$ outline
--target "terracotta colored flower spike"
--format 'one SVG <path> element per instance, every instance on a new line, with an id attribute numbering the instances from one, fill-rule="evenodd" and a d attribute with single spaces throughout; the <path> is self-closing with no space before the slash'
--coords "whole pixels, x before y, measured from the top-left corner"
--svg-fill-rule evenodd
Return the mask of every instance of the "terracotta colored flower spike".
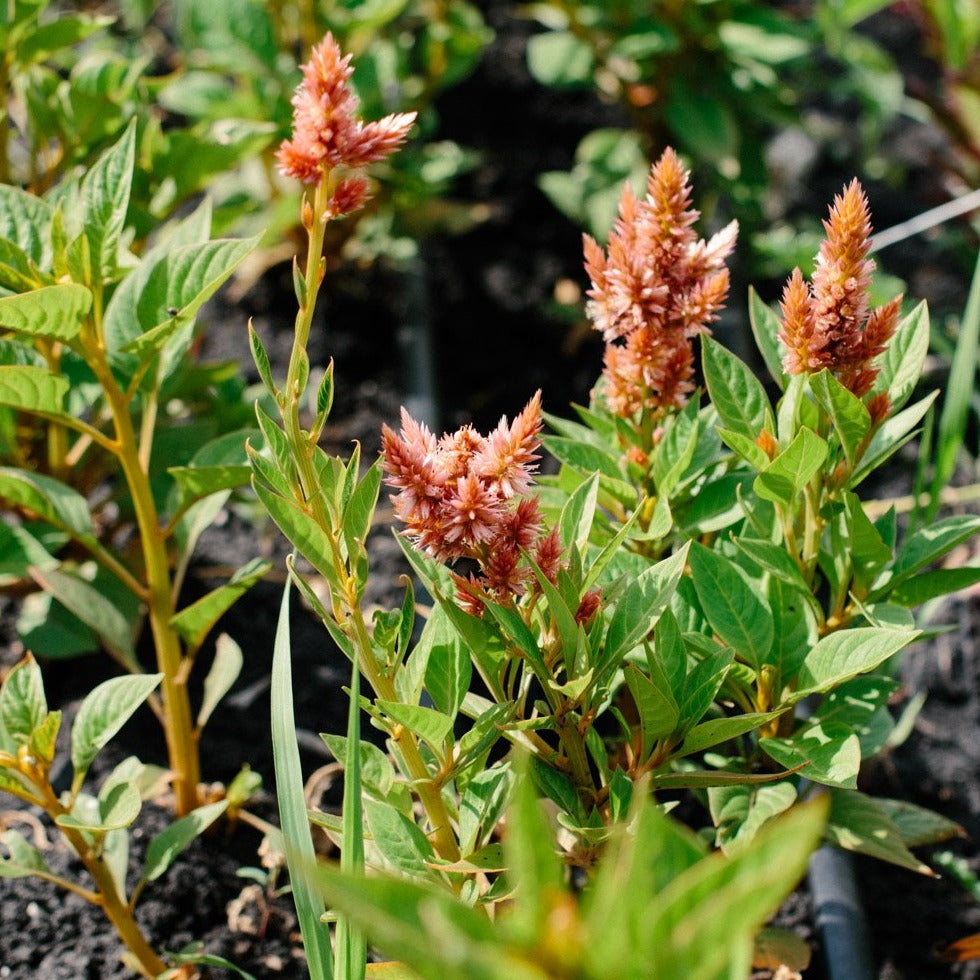
<path id="1" fill-rule="evenodd" d="M 416 118 L 416 113 L 391 114 L 375 122 L 365 122 L 357 115 L 358 99 L 348 84 L 354 69 L 350 66 L 350 55 L 344 56 L 329 31 L 320 44 L 314 48 L 309 62 L 302 66 L 303 78 L 293 97 L 293 136 L 282 143 L 277 153 L 281 173 L 307 183 L 315 183 L 336 167 L 356 169 L 384 159 L 403 143 Z M 332 209 L 336 214 L 362 206 L 367 197 L 360 184 L 350 184 L 336 195 Z"/>
<path id="2" fill-rule="evenodd" d="M 690 338 L 708 331 L 728 295 L 729 275 L 724 263 L 736 243 L 737 224 L 733 222 L 708 242 L 698 238 L 692 227 L 700 213 L 691 207 L 692 191 L 688 173 L 673 150 L 668 148 L 650 171 L 645 199 L 638 200 L 628 185 L 624 188 L 615 225 L 606 251 L 589 235 L 584 236 L 585 267 L 592 283 L 586 313 L 606 340 L 604 396 L 611 410 L 627 418 L 642 410 L 682 406 L 693 387 L 694 358 Z"/>
<path id="3" fill-rule="evenodd" d="M 480 573 L 457 581 L 468 608 L 478 612 L 482 596 L 496 598 L 523 594 L 533 574 L 521 560 L 522 552 L 541 550 L 542 525 L 536 498 L 526 496 L 532 488 L 541 426 L 541 395 L 538 391 L 512 423 L 503 417 L 495 430 L 486 437 L 467 425 L 438 439 L 403 410 L 401 433 L 383 426 L 383 467 L 388 485 L 399 491 L 393 497 L 395 512 L 404 525 L 403 534 L 438 559 L 449 563 L 465 557 L 477 561 Z M 544 550 L 549 567 L 557 569 L 559 554 L 551 541 Z"/>
<path id="4" fill-rule="evenodd" d="M 811 282 L 807 285 L 799 269 L 794 270 L 784 289 L 781 305 L 782 321 L 779 337 L 785 349 L 783 364 L 788 374 L 812 374 L 828 368 L 855 396 L 864 397 L 873 387 L 879 369 L 872 363 L 885 349 L 897 325 L 900 313 L 901 295 L 870 313 L 868 295 L 874 263 L 869 259 L 871 230 L 868 202 L 859 182 L 855 179 L 834 200 L 828 220 L 824 222 L 826 237 L 820 248 Z"/>

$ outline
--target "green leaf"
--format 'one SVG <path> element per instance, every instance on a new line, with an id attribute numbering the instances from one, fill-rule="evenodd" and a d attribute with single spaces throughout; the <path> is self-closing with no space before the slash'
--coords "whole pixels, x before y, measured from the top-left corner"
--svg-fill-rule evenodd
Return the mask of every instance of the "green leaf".
<path id="1" fill-rule="evenodd" d="M 922 528 L 906 539 L 899 551 L 892 568 L 892 577 L 888 585 L 893 588 L 913 575 L 980 531 L 980 515 L 954 515 Z"/>
<path id="2" fill-rule="evenodd" d="M 861 752 L 859 740 L 848 725 L 835 722 L 825 722 L 810 724 L 803 730 L 787 738 L 762 738 L 758 744 L 775 761 L 787 768 L 794 768 L 805 762 L 802 772 L 808 780 L 825 785 L 846 789 L 856 788 Z"/>
<path id="3" fill-rule="evenodd" d="M 828 444 L 808 427 L 802 427 L 793 440 L 755 479 L 754 488 L 758 496 L 786 507 L 795 507 L 797 497 L 809 481 L 820 469 L 828 454 Z"/>
<path id="4" fill-rule="evenodd" d="M 89 537 L 93 531 L 87 500 L 76 491 L 51 477 L 3 466 L 0 470 L 0 498 L 8 503 L 25 509 L 58 528 L 80 538 Z"/>
<path id="5" fill-rule="evenodd" d="M 170 334 L 192 321 L 201 307 L 231 275 L 257 244 L 257 239 L 242 240 L 219 240 L 182 246 L 171 251 L 165 251 L 144 262 L 120 283 L 106 309 L 103 329 L 110 354 L 122 353 L 132 344 L 132 352 L 146 358 L 153 356 L 160 346 L 154 338 L 143 342 L 145 349 L 139 348 L 140 337 L 157 328 L 164 332 L 156 337 L 167 340 Z"/>
<path id="6" fill-rule="evenodd" d="M 202 702 L 197 716 L 196 723 L 199 729 L 203 729 L 216 707 L 232 687 L 240 674 L 243 664 L 243 656 L 239 645 L 227 634 L 223 633 L 217 638 L 214 658 L 210 669 L 204 681 Z"/>
<path id="7" fill-rule="evenodd" d="M 684 546 L 673 555 L 649 567 L 632 581 L 617 601 L 607 630 L 604 649 L 601 658 L 602 669 L 617 664 L 650 633 L 669 604 L 683 573 L 688 557 L 688 547 Z M 597 673 L 601 672 L 597 665 Z"/>
<path id="8" fill-rule="evenodd" d="M 558 525 L 560 538 L 566 549 L 577 548 L 579 555 L 585 555 L 595 514 L 599 488 L 599 474 L 594 474 L 579 485 L 569 497 L 562 509 Z"/>
<path id="9" fill-rule="evenodd" d="M 716 842 L 726 855 L 732 856 L 749 845 L 763 825 L 788 809 L 797 801 L 797 790 L 791 782 L 784 781 L 762 786 L 730 786 L 709 788 L 708 794 L 711 816 L 716 828 Z"/>
<path id="10" fill-rule="evenodd" d="M 232 490 L 248 485 L 251 473 L 251 467 L 247 465 L 224 465 L 210 466 L 188 465 L 190 466 L 169 467 L 167 471 L 174 479 L 177 484 L 180 502 L 179 506 L 182 510 L 198 500 L 224 490 Z"/>
<path id="11" fill-rule="evenodd" d="M 799 689 L 792 695 L 791 704 L 810 694 L 829 690 L 851 678 L 874 669 L 917 637 L 918 631 L 867 627 L 840 631 L 823 637 L 804 659 L 799 674 Z"/>
<path id="12" fill-rule="evenodd" d="M 416 824 L 395 807 L 385 802 L 365 796 L 364 807 L 366 822 L 374 847 L 380 855 L 385 866 L 410 877 L 427 878 L 427 865 L 435 859 L 435 853 L 426 836 Z"/>
<path id="13" fill-rule="evenodd" d="M 291 650 L 289 626 L 289 607 L 290 585 L 288 579 L 283 592 L 273 654 L 271 698 L 272 739 L 277 796 L 286 857 L 311 980 L 329 980 L 333 973 L 331 948 L 328 931 L 321 921 L 325 911 L 324 903 L 312 878 L 312 872 L 315 866 L 315 853 L 307 813 L 294 716 L 291 668 Z"/>
<path id="14" fill-rule="evenodd" d="M 21 410 L 59 415 L 63 413 L 63 403 L 69 387 L 68 381 L 65 377 L 55 374 L 44 368 L 27 366 L 0 366 L 0 404 Z"/>
<path id="15" fill-rule="evenodd" d="M 276 398 L 278 389 L 273 378 L 271 366 L 267 353 L 257 333 L 254 329 L 250 318 L 248 324 L 248 336 L 253 359 L 264 386 L 272 397 Z"/>
<path id="16" fill-rule="evenodd" d="M 29 31 L 16 46 L 13 53 L 15 61 L 21 69 L 46 59 L 55 52 L 74 45 L 112 24 L 116 18 L 107 16 L 94 16 L 84 14 L 75 16 L 59 16 L 57 20 L 42 24 Z"/>
<path id="17" fill-rule="evenodd" d="M 118 253 L 129 202 L 135 154 L 136 124 L 135 118 L 116 144 L 104 153 L 87 172 L 80 183 L 81 207 L 80 218 L 83 232 L 89 244 L 93 263 L 99 277 L 114 278 L 118 265 Z"/>
<path id="18" fill-rule="evenodd" d="M 71 755 L 76 784 L 80 783 L 96 755 L 115 735 L 161 681 L 163 674 L 153 674 L 114 678 L 99 685 L 84 698 L 74 721 L 71 733 Z"/>
<path id="19" fill-rule="evenodd" d="M 437 631 L 432 636 L 425 672 L 425 686 L 436 708 L 447 717 L 455 719 L 464 698 L 469 689 L 472 672 L 472 662 L 459 634 L 443 615 L 437 617 L 430 616 L 425 629 L 432 623 Z"/>
<path id="20" fill-rule="evenodd" d="M 122 783 L 116 783 L 105 792 L 100 794 L 97 813 L 75 812 L 55 817 L 57 826 L 102 834 L 128 827 L 134 822 L 140 811 L 142 802 L 138 789 L 133 785 Z"/>
<path id="21" fill-rule="evenodd" d="M 452 731 L 453 719 L 447 715 L 433 709 L 420 706 L 382 700 L 376 700 L 375 705 L 396 724 L 404 726 L 427 743 L 431 747 L 437 758 L 442 759 L 446 751 L 446 739 Z"/>
<path id="22" fill-rule="evenodd" d="M 154 881 L 164 874 L 178 855 L 197 837 L 217 820 L 229 806 L 226 799 L 200 807 L 176 821 L 153 838 L 148 844 L 142 878 L 145 882 Z"/>
<path id="23" fill-rule="evenodd" d="M 812 391 L 818 403 L 830 418 L 839 439 L 849 466 L 853 467 L 856 459 L 856 451 L 871 427 L 871 418 L 865 405 L 825 369 L 810 377 L 809 382 Z"/>
<path id="24" fill-rule="evenodd" d="M 923 301 L 909 314 L 900 321 L 891 340 L 878 361 L 879 373 L 874 386 L 874 392 L 887 392 L 892 411 L 898 411 L 910 397 L 921 375 L 923 363 L 929 347 L 930 325 L 927 304 Z"/>
<path id="25" fill-rule="evenodd" d="M 0 184 L 0 237 L 12 241 L 34 263 L 42 270 L 50 271 L 52 262 L 50 239 L 53 209 L 46 201 L 17 187 Z"/>
<path id="26" fill-rule="evenodd" d="M 363 546 L 372 523 L 381 483 L 381 466 L 379 458 L 358 482 L 342 512 L 341 524 L 349 555 L 356 555 L 358 545 Z"/>
<path id="27" fill-rule="evenodd" d="M 748 944 L 756 929 L 774 912 L 804 874 L 808 857 L 817 844 L 827 811 L 821 800 L 796 807 L 762 827 L 752 844 L 730 859 L 721 854 L 712 854 L 678 876 L 650 901 L 641 942 L 634 952 L 638 963 L 657 963 L 658 976 L 700 980 L 722 976 L 739 939 Z"/>
<path id="28" fill-rule="evenodd" d="M 643 762 L 648 758 L 657 740 L 671 734 L 676 727 L 680 717 L 679 707 L 673 693 L 669 688 L 655 683 L 655 679 L 648 677 L 634 664 L 628 663 L 624 669 L 624 678 L 634 701 L 639 717 L 642 741 L 641 754 Z"/>
<path id="29" fill-rule="evenodd" d="M 32 655 L 28 653 L 9 673 L 0 690 L 0 721 L 9 736 L 25 744 L 42 724 L 47 714 L 47 707 L 40 668 Z"/>
<path id="30" fill-rule="evenodd" d="M 782 711 L 762 712 L 753 712 L 731 717 L 714 718 L 695 726 L 689 731 L 679 749 L 671 753 L 671 758 L 675 759 L 702 751 L 757 729 L 780 715 Z"/>
<path id="31" fill-rule="evenodd" d="M 910 848 L 937 844 L 955 837 L 966 838 L 967 834 L 962 826 L 936 812 L 903 800 L 876 798 L 875 803 L 895 825 L 898 829 L 904 844 Z"/>
<path id="32" fill-rule="evenodd" d="M 736 356 L 706 335 L 702 339 L 702 363 L 709 396 L 714 407 L 727 428 L 752 440 L 759 436 L 764 429 L 772 429 L 771 410 L 764 388 L 749 368 Z"/>
<path id="33" fill-rule="evenodd" d="M 8 853 L 7 857 L 0 856 L 0 878 L 16 878 L 33 876 L 38 873 L 47 874 L 51 872 L 40 851 L 32 845 L 18 832 L 12 829 L 8 829 L 0 833 L 0 844 L 6 847 Z"/>
<path id="34" fill-rule="evenodd" d="M 196 650 L 219 619 L 235 602 L 258 582 L 272 567 L 271 563 L 257 558 L 250 561 L 235 572 L 226 584 L 214 590 L 173 616 L 169 624 L 183 639 L 189 649 Z"/>
<path id="35" fill-rule="evenodd" d="M 783 391 L 786 387 L 787 379 L 782 366 L 783 349 L 779 339 L 780 321 L 776 313 L 762 301 L 753 286 L 749 288 L 749 313 L 751 326 L 756 343 L 771 376 L 779 385 Z"/>
<path id="36" fill-rule="evenodd" d="M 695 542 L 690 551 L 691 575 L 704 613 L 715 634 L 757 670 L 767 661 L 774 635 L 772 614 L 755 590 L 751 588 L 731 561 Z"/>
<path id="37" fill-rule="evenodd" d="M 0 327 L 27 337 L 71 343 L 76 341 L 92 305 L 92 294 L 86 287 L 70 283 L 42 287 L 27 293 L 0 298 Z"/>
<path id="38" fill-rule="evenodd" d="M 855 487 L 872 472 L 914 436 L 914 428 L 926 414 L 939 392 L 933 392 L 899 413 L 887 419 L 876 431 L 849 485 L 851 489 Z"/>
<path id="39" fill-rule="evenodd" d="M 892 590 L 888 590 L 888 597 L 890 601 L 909 607 L 916 607 L 934 598 L 951 594 L 971 587 L 980 582 L 980 567 L 965 567 L 953 569 L 941 569 L 923 572 L 905 580 Z"/>
<path id="40" fill-rule="evenodd" d="M 528 40 L 527 49 L 528 68 L 535 79 L 545 85 L 560 87 L 574 87 L 585 86 L 590 83 L 595 65 L 593 50 L 588 43 L 568 31 L 554 31 L 535 35 Z"/>
<path id="41" fill-rule="evenodd" d="M 719 427 L 716 431 L 724 443 L 758 471 L 763 470 L 770 462 L 769 458 L 763 450 L 754 439 L 733 430 Z"/>
<path id="42" fill-rule="evenodd" d="M 908 849 L 903 841 L 900 830 L 878 801 L 854 790 L 839 790 L 831 793 L 831 809 L 825 832 L 826 839 L 841 848 L 870 856 L 925 875 L 934 876 L 930 868 L 918 860 Z"/>
<path id="43" fill-rule="evenodd" d="M 138 672 L 139 668 L 133 643 L 134 625 L 109 598 L 89 582 L 77 575 L 53 568 L 46 571 L 32 569 L 31 575 L 37 583 L 91 630 L 108 651 L 114 654 L 119 660 Z"/>

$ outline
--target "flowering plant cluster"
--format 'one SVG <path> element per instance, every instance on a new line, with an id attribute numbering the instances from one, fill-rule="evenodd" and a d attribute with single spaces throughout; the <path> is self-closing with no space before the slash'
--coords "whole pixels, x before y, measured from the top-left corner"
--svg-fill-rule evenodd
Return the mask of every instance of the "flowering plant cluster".
<path id="1" fill-rule="evenodd" d="M 588 316 L 607 341 L 602 377 L 574 420 L 543 412 L 540 393 L 486 435 L 467 425 L 439 437 L 404 411 L 399 432 L 384 426 L 382 458 L 365 466 L 359 446 L 344 460 L 319 445 L 335 397 L 332 363 L 314 387 L 308 350 L 330 224 L 366 203 L 366 167 L 386 160 L 411 136 L 412 112 L 365 121 L 351 86 L 351 63 L 330 33 L 313 50 L 293 99 L 293 132 L 276 154 L 282 174 L 305 185 L 299 214 L 308 248 L 292 267 L 297 311 L 286 379 L 278 381 L 257 330 L 248 334 L 260 381 L 253 427 L 223 416 L 192 379 L 212 375 L 192 358 L 195 316 L 256 243 L 211 237 L 210 204 L 166 226 L 136 255 L 125 232 L 135 165 L 133 126 L 87 172 L 44 198 L 0 187 L 0 431 L 11 457 L 0 471 L 5 569 L 72 614 L 127 672 L 98 686 L 82 703 L 70 729 L 71 785 L 61 786 L 56 748 L 62 715 L 49 709 L 37 660 L 28 654 L 0 689 L 0 790 L 44 811 L 82 862 L 92 886 L 56 875 L 22 834 L 3 830 L 0 876 L 40 875 L 103 908 L 143 976 L 191 976 L 193 954 L 159 955 L 143 935 L 134 912 L 139 897 L 194 837 L 224 815 L 240 815 L 256 781 L 245 772 L 227 788 L 201 786 L 198 737 L 243 663 L 235 643 L 221 637 L 195 713 L 187 683 L 205 639 L 224 611 L 269 569 L 254 561 L 200 600 L 180 608 L 180 585 L 199 535 L 243 482 L 293 545 L 272 663 L 272 735 L 283 844 L 311 978 L 364 978 L 369 941 L 406 976 L 514 978 L 727 977 L 749 973 L 760 928 L 800 877 L 820 840 L 927 873 L 911 849 L 960 832 L 943 816 L 858 790 L 860 767 L 893 737 L 891 659 L 920 635 L 913 609 L 980 578 L 980 572 L 931 567 L 980 529 L 980 519 L 959 514 L 906 530 L 892 507 L 873 507 L 858 494 L 862 482 L 914 435 L 936 393 L 913 402 L 930 336 L 924 305 L 903 314 L 900 299 L 870 311 L 870 213 L 857 181 L 834 200 L 812 282 L 793 272 L 778 315 L 752 296 L 752 328 L 773 382 L 768 388 L 709 332 L 727 296 L 735 223 L 706 240 L 698 236 L 689 173 L 670 149 L 652 166 L 642 200 L 626 187 L 608 245 L 584 237 Z M 322 736 L 345 772 L 341 814 L 307 807 L 293 714 L 289 618 L 295 588 L 351 663 L 347 731 Z M 372 565 L 367 541 L 384 481 L 391 489 L 399 543 L 413 574 L 398 607 L 369 610 L 364 599 Z M 169 772 L 124 759 L 93 793 L 85 789 L 93 759 L 144 702 L 159 716 L 167 741 Z M 152 841 L 135 887 L 128 875 L 127 831 L 165 778 L 178 819 Z M 96 457 L 99 472 L 123 474 L 111 502 L 95 496 L 78 466 Z M 698 835 L 667 813 L 681 792 L 705 809 Z M 311 821 L 340 848 L 340 868 L 316 860 Z M 133 638 L 146 619 L 158 669 L 142 669 Z M 117 555 L 111 541 L 129 531 L 139 547 Z M 381 736 L 362 739 L 364 714 Z M 23 441 L 25 416 L 43 425 Z"/>

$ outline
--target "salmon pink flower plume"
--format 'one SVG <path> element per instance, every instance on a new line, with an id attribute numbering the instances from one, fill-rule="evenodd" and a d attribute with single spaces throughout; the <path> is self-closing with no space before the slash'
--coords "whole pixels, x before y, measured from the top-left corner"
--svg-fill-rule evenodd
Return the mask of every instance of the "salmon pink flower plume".
<path id="1" fill-rule="evenodd" d="M 522 560 L 522 552 L 541 553 L 552 576 L 557 573 L 560 551 L 557 539 L 545 538 L 537 498 L 528 495 L 532 489 L 541 427 L 541 394 L 539 390 L 512 423 L 504 416 L 494 431 L 485 436 L 467 425 L 438 439 L 403 410 L 400 434 L 384 425 L 382 464 L 388 485 L 399 491 L 392 497 L 396 515 L 404 525 L 403 534 L 439 560 L 450 564 L 462 558 L 475 561 L 480 572 L 455 579 L 466 608 L 479 613 L 484 598 L 502 599 L 524 594 L 534 574 Z"/>
<path id="2" fill-rule="evenodd" d="M 354 170 L 384 159 L 403 143 L 416 117 L 415 112 L 391 114 L 375 122 L 364 122 L 357 114 L 359 101 L 348 83 L 353 72 L 350 54 L 344 57 L 329 31 L 319 45 L 314 48 L 309 62 L 302 66 L 303 78 L 293 97 L 293 136 L 282 143 L 276 155 L 283 174 L 309 184 L 317 182 L 333 169 L 343 167 Z M 342 213 L 339 208 L 356 209 L 366 201 L 365 185 L 355 181 L 338 188 L 332 207 L 334 213 Z"/>
<path id="3" fill-rule="evenodd" d="M 724 262 L 736 243 L 737 225 L 734 221 L 707 242 L 697 237 L 693 227 L 700 213 L 692 208 L 689 173 L 669 147 L 650 171 L 645 199 L 639 201 L 628 184 L 624 189 L 616 222 L 606 251 L 590 236 L 584 235 L 585 268 L 591 280 L 587 315 L 606 341 L 603 395 L 611 410 L 628 419 L 643 410 L 683 406 L 693 388 L 694 358 L 691 339 L 709 329 L 727 297 L 730 276 Z"/>
<path id="4" fill-rule="evenodd" d="M 870 251 L 871 224 L 868 203 L 859 182 L 855 179 L 834 200 L 828 220 L 824 222 L 826 237 L 820 248 L 811 282 L 807 284 L 798 268 L 794 270 L 784 289 L 781 305 L 782 319 L 779 336 L 784 348 L 783 367 L 790 374 L 813 374 L 828 368 L 855 396 L 864 397 L 872 389 L 879 370 L 872 362 L 884 351 L 896 328 L 900 313 L 901 295 L 869 313 L 868 295 L 874 263 L 867 257 Z M 876 403 L 875 415 L 887 414 L 887 407 Z"/>

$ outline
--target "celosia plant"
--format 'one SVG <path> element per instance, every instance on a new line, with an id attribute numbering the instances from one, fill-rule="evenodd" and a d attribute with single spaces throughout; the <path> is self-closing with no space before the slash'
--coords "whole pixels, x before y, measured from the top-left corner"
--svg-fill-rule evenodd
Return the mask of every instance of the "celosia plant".
<path id="1" fill-rule="evenodd" d="M 915 385 L 929 330 L 921 308 L 896 325 L 890 346 L 871 364 L 891 314 L 866 315 L 867 216 L 856 187 L 829 222 L 830 238 L 813 288 L 814 324 L 850 332 L 851 345 L 824 344 L 839 354 L 840 375 L 885 408 L 874 418 L 861 399 L 827 369 L 784 376 L 777 317 L 756 304 L 756 321 L 768 363 L 787 390 L 777 407 L 746 366 L 707 335 L 726 293 L 734 225 L 707 242 L 696 237 L 688 174 L 669 150 L 652 170 L 646 199 L 637 201 L 628 190 L 608 253 L 586 238 L 586 266 L 593 280 L 588 313 L 610 343 L 592 407 L 579 410 L 581 422 L 546 419 L 560 433 L 542 438 L 562 469 L 555 478 L 537 476 L 540 397 L 486 436 L 467 426 L 439 437 L 404 412 L 399 433 L 386 426 L 382 460 L 361 473 L 358 449 L 347 462 L 328 456 L 316 444 L 332 400 L 332 372 L 312 400 L 309 429 L 300 422 L 307 375 L 305 350 L 318 283 L 323 224 L 335 216 L 330 202 L 348 160 L 322 150 L 334 131 L 315 135 L 310 94 L 297 95 L 297 134 L 283 149 L 283 162 L 296 177 L 313 179 L 306 274 L 295 276 L 300 309 L 287 385 L 278 388 L 257 337 L 252 350 L 282 416 L 282 430 L 259 411 L 273 460 L 252 453 L 254 487 L 274 520 L 325 580 L 329 595 L 323 600 L 289 562 L 290 573 L 353 666 L 348 736 L 324 735 L 347 769 L 343 818 L 314 812 L 313 819 L 342 845 L 344 876 L 327 878 L 326 890 L 351 917 L 340 922 L 335 966 L 322 922 L 323 905 L 309 873 L 313 858 L 290 721 L 287 602 L 284 601 L 275 666 L 273 723 L 280 807 L 314 977 L 361 975 L 364 944 L 352 922 L 425 974 L 463 975 L 496 942 L 520 976 L 566 976 L 549 915 L 562 916 L 570 944 L 591 935 L 575 926 L 578 910 L 562 889 L 569 865 L 584 873 L 585 906 L 603 886 L 606 841 L 638 833 L 622 823 L 665 790 L 703 789 L 716 828 L 716 843 L 736 861 L 778 830 L 768 822 L 822 785 L 830 791 L 826 838 L 914 869 L 924 870 L 905 844 L 904 821 L 912 813 L 925 838 L 941 838 L 957 828 L 934 814 L 873 800 L 856 789 L 861 760 L 879 750 L 893 723 L 885 702 L 895 683 L 873 672 L 918 635 L 910 613 L 896 611 L 946 587 L 924 569 L 980 524 L 955 517 L 899 544 L 893 514 L 873 522 L 853 489 L 921 419 L 928 401 L 899 411 Z M 435 602 L 416 641 L 416 605 L 410 585 L 400 608 L 377 611 L 367 623 L 361 597 L 370 571 L 365 541 L 384 472 L 393 491 L 398 535 L 410 564 Z M 514 843 L 500 827 L 516 774 L 501 739 L 531 755 L 516 825 L 546 796 L 558 812 L 564 868 Z M 348 107 L 346 62 L 332 48 L 319 50 L 303 86 L 328 95 L 329 106 Z M 456 974 L 438 956 L 421 968 L 427 908 L 452 921 Z M 514 888 L 540 919 L 495 930 L 489 924 Z M 359 738 L 359 706 L 387 737 L 387 753 Z M 367 864 L 429 883 L 352 881 Z M 703 406 L 693 380 L 696 336 L 710 402 Z M 375 131 L 404 134 L 408 120 L 390 119 Z M 744 945 L 721 958 L 744 965 Z M 804 699 L 814 704 L 806 719 L 795 712 Z M 316 147 L 295 165 L 297 147 Z"/>

